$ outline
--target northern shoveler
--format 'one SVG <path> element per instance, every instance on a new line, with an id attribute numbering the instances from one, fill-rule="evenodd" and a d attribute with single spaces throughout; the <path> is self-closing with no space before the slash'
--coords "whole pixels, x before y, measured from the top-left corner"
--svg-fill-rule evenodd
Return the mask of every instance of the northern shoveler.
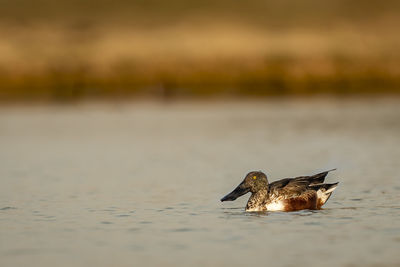
<path id="1" fill-rule="evenodd" d="M 337 186 L 339 182 L 331 184 L 323 184 L 325 178 L 329 172 L 336 169 L 327 171 L 309 176 L 302 176 L 294 178 L 285 178 L 268 184 L 267 175 L 260 171 L 253 171 L 248 173 L 243 181 L 233 191 L 222 198 L 221 201 L 232 201 L 245 194 L 251 191 L 251 195 L 246 206 L 246 211 L 294 211 L 306 209 L 314 210 L 319 209 L 325 204 Z"/>

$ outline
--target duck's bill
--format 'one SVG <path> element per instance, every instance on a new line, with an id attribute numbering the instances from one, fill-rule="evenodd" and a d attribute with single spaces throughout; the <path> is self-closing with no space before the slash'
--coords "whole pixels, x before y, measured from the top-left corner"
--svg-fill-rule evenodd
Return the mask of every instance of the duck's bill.
<path id="1" fill-rule="evenodd" d="M 243 183 L 240 184 L 240 185 L 236 187 L 233 191 L 225 196 L 221 199 L 221 202 L 226 201 L 233 201 L 237 199 L 239 197 L 249 192 L 250 189 L 245 187 Z"/>

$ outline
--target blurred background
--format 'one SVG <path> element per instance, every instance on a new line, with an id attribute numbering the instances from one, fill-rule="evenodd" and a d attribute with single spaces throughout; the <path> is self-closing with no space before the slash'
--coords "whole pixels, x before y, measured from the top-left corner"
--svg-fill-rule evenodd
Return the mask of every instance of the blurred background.
<path id="1" fill-rule="evenodd" d="M 249 0 L 245 1 L 211 0 L 0 0 L 0 267 L 95 266 L 333 266 L 355 267 L 400 266 L 400 33 L 400 1 L 334 0 Z M 220 203 L 219 199 L 235 188 L 250 170 L 265 171 L 270 181 L 325 171 L 338 168 L 327 176 L 326 183 L 339 182 L 339 186 L 321 211 L 245 213 L 248 194 L 233 202 Z"/>
<path id="2" fill-rule="evenodd" d="M 100 98 L 153 97 L 206 97 L 332 94 L 336 95 L 365 94 L 399 94 L 400 86 L 400 2 L 395 0 L 379 1 L 346 0 L 330 1 L 307 0 L 303 1 L 286 1 L 258 0 L 241 1 L 177 0 L 94 1 L 84 0 L 57 1 L 45 0 L 0 0 L 0 101 L 38 100 L 43 101 L 63 101 Z"/>

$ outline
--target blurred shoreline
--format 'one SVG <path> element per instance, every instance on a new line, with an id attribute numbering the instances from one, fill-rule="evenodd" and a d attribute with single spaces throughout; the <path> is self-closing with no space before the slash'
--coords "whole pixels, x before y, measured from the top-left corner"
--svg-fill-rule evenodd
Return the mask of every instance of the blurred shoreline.
<path id="1" fill-rule="evenodd" d="M 0 101 L 0 111 L 5 112 L 15 110 L 21 111 L 25 110 L 28 112 L 38 109 L 46 108 L 63 109 L 99 109 L 112 110 L 116 111 L 127 108 L 157 108 L 180 107 L 184 108 L 195 107 L 214 107 L 216 106 L 230 108 L 235 108 L 241 106 L 252 106 L 254 107 L 268 105 L 301 105 L 318 104 L 322 109 L 324 105 L 340 105 L 347 106 L 368 104 L 372 106 L 393 107 L 397 106 L 400 101 L 400 94 L 384 94 L 368 95 L 364 94 L 352 95 L 297 95 L 254 97 L 245 96 L 240 98 L 235 96 L 231 97 L 181 97 L 165 99 L 166 98 L 147 97 L 103 98 L 93 98 L 58 101 L 38 101 L 25 100 L 13 101 Z"/>
<path id="2" fill-rule="evenodd" d="M 170 9 L 160 1 L 147 5 L 139 1 L 129 3 L 121 2 L 107 14 L 107 2 L 99 1 L 99 7 L 81 7 L 61 1 L 60 6 L 66 5 L 64 12 L 46 0 L 38 1 L 47 7 L 41 17 L 35 17 L 35 13 L 28 8 L 31 4 L 24 0 L 21 8 L 9 3 L 7 14 L 0 19 L 0 35 L 7 38 L 0 38 L 0 102 L 58 102 L 94 99 L 155 98 L 169 99 L 200 98 L 235 98 L 250 97 L 335 95 L 340 96 L 377 95 L 399 95 L 400 89 L 400 37 L 397 33 L 400 22 L 396 2 L 389 1 L 386 6 L 370 3 L 347 5 L 346 1 L 334 4 L 318 4 L 315 0 L 300 4 L 295 1 L 290 6 L 296 10 L 288 10 L 286 5 L 270 1 L 250 1 L 245 7 L 241 4 L 234 4 L 228 11 L 224 9 L 229 3 L 199 9 L 195 0 L 186 6 L 181 0 L 169 3 L 177 9 Z M 243 8 L 245 12 L 239 17 L 237 12 Z M 210 16 L 223 11 L 219 16 Z M 85 14 L 86 8 L 92 12 Z M 356 13 L 359 8 L 364 12 Z"/>

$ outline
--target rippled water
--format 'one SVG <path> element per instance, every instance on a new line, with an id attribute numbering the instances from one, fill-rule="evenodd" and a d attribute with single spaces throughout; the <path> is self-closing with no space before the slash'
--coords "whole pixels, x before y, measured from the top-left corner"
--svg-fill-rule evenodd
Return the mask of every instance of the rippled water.
<path id="1" fill-rule="evenodd" d="M 340 100 L 321 99 L 312 101 L 290 100 L 277 100 L 264 102 L 160 103 L 81 104 L 73 106 L 1 107 L 0 113 L 0 266 L 240 266 L 244 265 L 283 266 L 303 265 L 320 266 L 399 266 L 400 260 L 400 99 Z M 249 170 L 264 170 L 271 180 L 313 173 L 335 167 L 339 169 L 329 174 L 327 182 L 340 182 L 339 186 L 322 211 L 246 213 L 244 209 L 248 195 L 233 202 L 220 203 L 219 199 L 234 188 Z"/>

